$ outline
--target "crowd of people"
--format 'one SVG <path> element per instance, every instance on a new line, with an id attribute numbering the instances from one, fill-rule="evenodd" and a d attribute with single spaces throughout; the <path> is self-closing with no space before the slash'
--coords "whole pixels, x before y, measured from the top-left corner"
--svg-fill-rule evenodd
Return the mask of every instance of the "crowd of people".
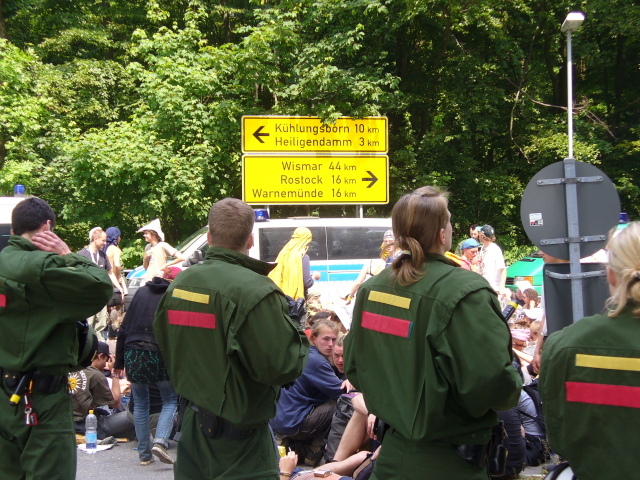
<path id="1" fill-rule="evenodd" d="M 139 465 L 148 466 L 155 458 L 173 466 L 176 479 L 210 478 L 304 480 L 312 476 L 346 480 L 515 478 L 526 467 L 566 458 L 579 480 L 629 475 L 634 469 L 630 454 L 612 463 L 611 449 L 632 445 L 639 410 L 638 343 L 640 308 L 640 223 L 634 223 L 610 240 L 607 277 L 612 295 L 603 314 L 581 320 L 546 339 L 544 300 L 528 282 L 518 282 L 515 292 L 505 288 L 506 268 L 493 226 L 474 226 L 452 255 L 452 227 L 446 191 L 424 186 L 398 200 L 392 211 L 393 229 L 383 235 L 380 257 L 367 262 L 344 301 L 355 304 L 349 332 L 336 314 L 306 296 L 313 283 L 306 250 L 312 236 L 308 229 L 297 229 L 274 265 L 250 258 L 254 212 L 244 201 L 228 198 L 215 203 L 209 214 L 208 249 L 204 263 L 181 269 L 179 252 L 165 242 L 158 219 L 140 229 L 148 243 L 143 262 L 151 273 L 123 315 L 124 284 L 117 227 L 91 229 L 88 246 L 74 255 L 53 231 L 55 216 L 47 203 L 33 196 L 15 207 L 10 244 L 0 255 L 0 362 L 3 391 L 12 403 L 0 401 L 0 468 L 19 479 L 24 472 L 70 480 L 75 474 L 75 461 L 62 467 L 50 457 L 75 459 L 75 444 L 60 432 L 84 433 L 84 420 L 91 409 L 99 415 L 98 437 L 105 442 L 119 437 L 136 438 Z M 313 303 L 308 316 L 299 317 L 300 298 Z M 180 430 L 177 453 L 169 452 L 169 439 Z M 89 324 L 105 339 L 92 343 Z M 507 319 L 502 308 L 511 301 L 513 306 Z M 63 386 L 68 383 L 71 396 L 69 403 Z"/>

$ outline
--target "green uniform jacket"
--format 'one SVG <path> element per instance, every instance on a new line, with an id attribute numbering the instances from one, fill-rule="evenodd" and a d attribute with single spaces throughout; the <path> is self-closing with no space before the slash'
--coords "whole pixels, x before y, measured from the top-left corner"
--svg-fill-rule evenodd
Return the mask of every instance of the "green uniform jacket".
<path id="1" fill-rule="evenodd" d="M 310 347 L 305 335 L 288 316 L 288 305 L 282 292 L 266 275 L 273 266 L 231 250 L 214 247 L 208 250 L 204 264 L 194 266 L 179 275 L 162 298 L 155 316 L 154 331 L 175 390 L 195 404 L 218 415 L 236 425 L 247 427 L 266 422 L 275 415 L 276 401 L 280 386 L 292 381 L 301 374 Z"/>
<path id="2" fill-rule="evenodd" d="M 21 236 L 11 235 L 8 246 L 0 252 L 0 333 L 0 366 L 11 371 L 22 372 L 38 369 L 54 375 L 66 375 L 71 367 L 77 365 L 78 347 L 76 323 L 96 313 L 106 305 L 114 292 L 106 271 L 80 255 L 71 253 L 63 256 L 39 250 L 30 242 Z"/>
<path id="3" fill-rule="evenodd" d="M 551 335 L 545 342 L 541 364 L 540 382 L 548 437 L 553 450 L 568 460 L 577 478 L 581 480 L 638 478 L 638 464 L 636 456 L 640 426 L 640 318 L 633 316 L 632 307 L 627 306 L 617 317 L 612 318 L 602 315 L 588 317 Z"/>
<path id="4" fill-rule="evenodd" d="M 425 263 L 426 274 L 420 281 L 405 287 L 396 284 L 390 267 L 360 286 L 354 310 L 352 329 L 345 339 L 345 370 L 351 383 L 363 392 L 370 412 L 381 418 L 407 439 L 452 444 L 482 444 L 489 440 L 491 428 L 498 423 L 494 410 L 507 410 L 517 404 L 522 382 L 512 366 L 511 341 L 509 330 L 501 314 L 496 296 L 486 280 L 476 273 L 459 268 L 440 255 L 429 255 Z"/>

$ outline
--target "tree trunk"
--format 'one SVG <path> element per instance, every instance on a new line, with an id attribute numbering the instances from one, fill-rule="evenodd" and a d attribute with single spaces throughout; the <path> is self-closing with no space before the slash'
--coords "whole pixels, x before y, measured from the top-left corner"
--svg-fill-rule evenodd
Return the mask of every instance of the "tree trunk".
<path id="1" fill-rule="evenodd" d="M 0 38 L 4 38 L 5 39 L 7 38 L 6 29 L 3 11 L 3 0 L 0 0 Z"/>

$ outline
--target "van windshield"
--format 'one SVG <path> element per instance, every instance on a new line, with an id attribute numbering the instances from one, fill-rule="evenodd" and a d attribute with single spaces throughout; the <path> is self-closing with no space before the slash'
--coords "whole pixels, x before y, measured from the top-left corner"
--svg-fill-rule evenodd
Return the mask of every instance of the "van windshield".
<path id="1" fill-rule="evenodd" d="M 328 227 L 329 256 L 329 260 L 370 259 L 379 258 L 381 252 L 380 248 L 382 244 L 384 233 L 387 229 L 386 227 Z"/>
<path id="2" fill-rule="evenodd" d="M 388 227 L 378 227 L 330 226 L 328 227 L 309 227 L 312 233 L 312 238 L 307 253 L 312 261 L 367 259 L 378 258 L 384 234 Z M 269 262 L 274 262 L 279 252 L 290 239 L 296 227 L 279 227 L 277 228 L 264 228 L 259 231 L 260 259 Z"/>
<path id="3" fill-rule="evenodd" d="M 277 259 L 278 254 L 290 239 L 296 227 L 280 227 L 278 228 L 264 228 L 259 230 L 260 246 L 260 259 L 267 262 L 273 262 Z M 308 227 L 312 234 L 312 240 L 309 244 L 307 252 L 311 261 L 316 260 L 327 260 L 327 245 L 325 227 Z"/>
<path id="4" fill-rule="evenodd" d="M 191 235 L 186 239 L 174 247 L 182 253 L 183 253 L 197 240 L 199 240 L 201 236 L 207 232 L 208 227 L 203 227 Z"/>

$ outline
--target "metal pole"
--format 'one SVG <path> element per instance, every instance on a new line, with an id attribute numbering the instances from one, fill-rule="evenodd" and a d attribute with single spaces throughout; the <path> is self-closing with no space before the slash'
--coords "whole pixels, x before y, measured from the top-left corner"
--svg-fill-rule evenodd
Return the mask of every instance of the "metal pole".
<path id="1" fill-rule="evenodd" d="M 567 30 L 567 102 L 568 124 L 568 158 L 574 158 L 573 153 L 573 103 L 572 80 L 572 39 L 571 30 Z"/>
<path id="2" fill-rule="evenodd" d="M 569 252 L 572 298 L 573 320 L 574 323 L 583 318 L 584 314 L 583 287 L 581 275 L 582 269 L 580 261 L 581 255 L 580 249 L 578 199 L 577 193 L 578 183 L 569 181 L 565 186 L 568 236 L 570 240 L 569 245 Z M 576 161 L 572 158 L 568 158 L 564 160 L 564 166 L 565 180 L 576 179 Z"/>
<path id="3" fill-rule="evenodd" d="M 582 279 L 577 277 L 582 271 L 580 261 L 579 218 L 577 194 L 578 183 L 570 182 L 565 185 L 568 237 L 574 241 L 569 243 L 569 253 L 571 280 L 573 319 L 574 323 L 581 319 L 584 313 Z M 571 30 L 567 30 L 567 98 L 568 132 L 568 158 L 564 160 L 565 179 L 576 179 L 575 159 L 573 157 L 573 100 L 572 77 L 572 39 Z"/>

